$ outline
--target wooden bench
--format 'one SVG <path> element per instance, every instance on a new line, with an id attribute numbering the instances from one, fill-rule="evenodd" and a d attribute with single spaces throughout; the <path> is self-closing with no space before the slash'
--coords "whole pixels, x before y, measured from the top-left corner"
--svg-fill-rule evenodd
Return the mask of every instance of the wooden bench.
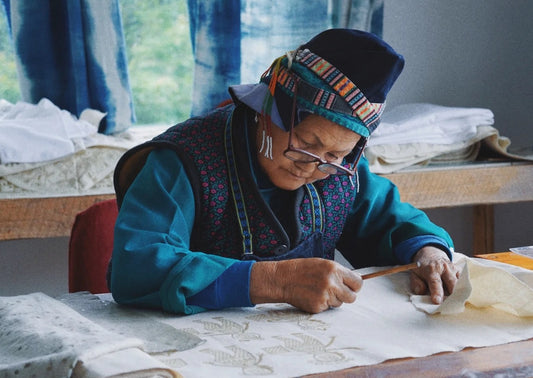
<path id="1" fill-rule="evenodd" d="M 474 216 L 474 253 L 486 253 L 494 251 L 494 214 L 493 205 L 525 201 L 533 201 L 533 163 L 519 162 L 468 164 L 459 166 L 431 168 L 420 168 L 405 170 L 396 173 L 384 175 L 398 186 L 402 200 L 422 209 L 463 206 L 473 206 Z M 4 199 L 0 200 L 0 240 L 69 236 L 75 215 L 96 202 L 113 198 L 113 194 L 67 197 Z"/>

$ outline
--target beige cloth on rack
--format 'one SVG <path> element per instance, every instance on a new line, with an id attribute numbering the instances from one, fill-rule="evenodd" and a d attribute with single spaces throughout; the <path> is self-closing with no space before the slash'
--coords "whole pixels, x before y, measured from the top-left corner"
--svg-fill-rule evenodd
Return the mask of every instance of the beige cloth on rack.
<path id="1" fill-rule="evenodd" d="M 91 146 L 80 150 L 75 153 L 58 159 L 35 163 L 14 163 L 0 164 L 0 199 L 51 197 L 110 194 L 114 193 L 113 182 L 113 173 L 119 159 L 127 150 L 150 139 L 167 128 L 164 126 L 148 126 L 144 127 L 133 127 L 123 133 L 113 136 L 98 134 L 88 137 Z"/>
<path id="2" fill-rule="evenodd" d="M 387 174 L 412 166 L 459 164 L 476 160 L 484 146 L 498 157 L 519 160 L 533 160 L 533 148 L 511 151 L 509 138 L 500 135 L 499 131 L 493 126 L 494 118 L 492 110 L 480 108 L 448 107 L 424 103 L 412 103 L 400 105 L 385 111 L 380 125 L 369 140 L 365 155 L 368 160 L 372 172 L 380 174 Z"/>
<path id="3" fill-rule="evenodd" d="M 454 144 L 445 144 L 421 142 L 415 142 L 392 145 L 394 144 L 373 145 L 368 147 L 365 151 L 365 155 L 369 162 L 370 168 L 372 172 L 380 174 L 392 173 L 405 168 L 417 165 L 462 163 L 474 161 L 478 156 L 481 143 L 489 143 L 491 148 L 497 152 L 503 153 L 511 143 L 508 138 L 500 136 L 498 130 L 491 126 L 484 125 L 476 128 L 477 132 L 469 138 Z"/>

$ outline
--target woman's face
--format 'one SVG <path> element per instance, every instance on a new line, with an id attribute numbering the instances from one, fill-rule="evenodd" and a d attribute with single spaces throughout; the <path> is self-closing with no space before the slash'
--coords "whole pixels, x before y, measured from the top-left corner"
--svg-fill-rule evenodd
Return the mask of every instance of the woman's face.
<path id="1" fill-rule="evenodd" d="M 293 129 L 292 143 L 294 147 L 305 150 L 319 156 L 326 161 L 340 164 L 345 156 L 351 152 L 360 138 L 358 134 L 323 117 L 312 114 L 308 116 Z M 283 153 L 288 148 L 289 133 L 272 124 L 271 133 L 273 143 L 272 154 L 273 160 L 266 157 L 262 153 L 258 152 L 259 163 L 273 184 L 278 187 L 285 190 L 294 190 L 305 184 L 326 178 L 328 175 L 317 169 L 318 162 L 308 163 L 295 162 L 285 157 Z M 257 133 L 257 145 L 261 146 L 264 117 L 260 117 Z"/>

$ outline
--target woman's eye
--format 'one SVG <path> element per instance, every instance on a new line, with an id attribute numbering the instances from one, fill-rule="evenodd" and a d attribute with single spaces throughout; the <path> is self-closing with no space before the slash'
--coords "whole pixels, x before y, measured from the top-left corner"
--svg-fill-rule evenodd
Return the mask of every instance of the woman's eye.
<path id="1" fill-rule="evenodd" d="M 299 142 L 300 144 L 303 149 L 308 148 L 312 148 L 313 146 L 312 144 L 305 141 L 306 140 L 299 139 Z"/>
<path id="2" fill-rule="evenodd" d="M 327 159 L 325 160 L 332 161 L 339 160 L 340 158 L 340 157 L 336 155 L 331 153 L 327 153 Z"/>

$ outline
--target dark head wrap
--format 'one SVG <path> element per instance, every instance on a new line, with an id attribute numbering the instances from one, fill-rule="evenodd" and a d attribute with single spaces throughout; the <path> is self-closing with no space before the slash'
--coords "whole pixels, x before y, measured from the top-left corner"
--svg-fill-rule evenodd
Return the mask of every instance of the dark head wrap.
<path id="1" fill-rule="evenodd" d="M 309 113 L 318 114 L 367 138 L 379 124 L 387 94 L 403 69 L 404 59 L 382 40 L 374 34 L 353 29 L 329 29 L 319 34 L 305 44 L 281 57 L 277 58 L 263 75 L 260 83 L 245 90 L 242 86 L 232 87 L 232 93 L 240 100 L 263 114 L 278 126 L 287 130 L 290 126 L 295 92 L 297 109 L 296 122 Z"/>

